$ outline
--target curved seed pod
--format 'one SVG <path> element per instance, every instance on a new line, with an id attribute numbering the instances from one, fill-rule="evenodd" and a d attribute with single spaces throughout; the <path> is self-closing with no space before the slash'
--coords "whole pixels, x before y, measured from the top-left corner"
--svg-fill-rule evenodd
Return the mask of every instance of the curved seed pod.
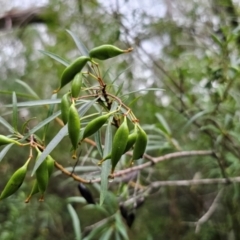
<path id="1" fill-rule="evenodd" d="M 113 141 L 112 149 L 111 153 L 111 157 L 112 167 L 111 174 L 113 174 L 114 170 L 124 151 L 127 145 L 128 135 L 129 135 L 129 131 L 127 123 L 127 119 L 125 115 L 124 118 L 123 122 L 117 130 L 114 136 Z"/>
<path id="2" fill-rule="evenodd" d="M 95 58 L 101 60 L 105 60 L 119 55 L 125 53 L 131 52 L 133 49 L 134 48 L 130 48 L 126 50 L 124 50 L 120 49 L 114 46 L 109 44 L 105 44 L 94 48 L 89 52 L 89 56 L 92 58 Z"/>
<path id="3" fill-rule="evenodd" d="M 80 72 L 86 64 L 89 60 L 90 62 L 90 58 L 85 56 L 82 56 L 78 58 L 66 68 L 65 69 L 62 74 L 61 78 L 61 82 L 60 87 L 56 90 L 54 90 L 54 93 L 56 93 L 63 87 L 67 84 L 72 81 L 76 74 Z"/>
<path id="4" fill-rule="evenodd" d="M 48 183 L 49 180 L 48 167 L 46 159 L 41 163 L 41 164 L 36 171 L 36 181 L 37 179 L 38 188 L 42 196 L 41 197 L 39 200 L 40 201 L 44 201 L 44 194 L 46 190 Z M 37 158 L 36 162 L 37 161 L 41 154 L 41 153 L 37 148 L 38 154 Z"/>
<path id="5" fill-rule="evenodd" d="M 91 193 L 89 190 L 84 184 L 80 183 L 78 184 L 78 188 L 81 194 L 87 202 L 87 203 L 91 204 L 95 204 L 95 202 Z"/>
<path id="6" fill-rule="evenodd" d="M 82 140 L 83 139 L 90 136 L 96 132 L 106 123 L 108 119 L 111 114 L 106 114 L 101 116 L 100 116 L 94 119 L 88 123 L 84 130 L 83 136 Z"/>
<path id="7" fill-rule="evenodd" d="M 69 137 L 71 141 L 74 151 L 72 158 L 76 159 L 76 150 L 78 146 L 79 137 L 81 124 L 80 125 L 80 120 L 77 109 L 76 108 L 74 103 L 72 103 L 69 110 L 68 125 L 68 129 Z"/>
<path id="8" fill-rule="evenodd" d="M 10 179 L 9 180 L 1 193 L 0 197 L 0 201 L 1 200 L 8 197 L 14 193 L 19 189 L 23 182 L 26 175 L 27 169 L 28 164 L 30 160 L 30 158 L 29 158 L 24 165 L 14 172 Z"/>
<path id="9" fill-rule="evenodd" d="M 49 154 L 46 159 L 47 164 L 48 168 L 48 177 L 50 178 L 51 175 L 53 171 L 54 167 L 54 160 Z M 25 201 L 25 203 L 28 203 L 33 195 L 39 192 L 39 189 L 37 180 L 35 179 L 32 189 L 29 195 Z"/>
<path id="10" fill-rule="evenodd" d="M 126 147 L 123 153 L 123 154 L 129 151 L 133 146 L 136 141 L 137 136 L 137 132 L 135 130 L 133 133 L 129 134 Z M 101 165 L 105 160 L 110 159 L 111 159 L 111 153 L 108 154 L 108 155 L 98 162 L 98 165 Z"/>
<path id="11" fill-rule="evenodd" d="M 80 92 L 82 85 L 82 74 L 80 73 L 76 75 L 73 80 L 71 87 L 71 94 L 73 98 L 77 98 Z"/>
<path id="12" fill-rule="evenodd" d="M 68 120 L 69 113 L 69 109 L 71 105 L 71 103 L 69 97 L 69 92 L 65 94 L 64 94 L 61 100 L 61 117 L 64 124 L 66 124 Z"/>
<path id="13" fill-rule="evenodd" d="M 142 157 L 145 151 L 147 144 L 147 135 L 143 129 L 138 125 L 138 133 L 136 141 L 134 148 L 133 153 L 132 161 L 137 160 Z"/>
<path id="14" fill-rule="evenodd" d="M 21 145 L 21 143 L 20 143 L 15 140 L 10 138 L 3 135 L 0 135 L 0 146 L 12 143 L 19 145 Z"/>

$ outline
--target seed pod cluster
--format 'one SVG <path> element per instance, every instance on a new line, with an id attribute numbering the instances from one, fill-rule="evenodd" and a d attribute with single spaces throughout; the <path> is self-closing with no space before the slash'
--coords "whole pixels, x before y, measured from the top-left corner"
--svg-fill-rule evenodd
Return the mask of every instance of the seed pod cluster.
<path id="1" fill-rule="evenodd" d="M 129 135 L 127 141 L 126 147 L 123 153 L 124 154 L 130 150 L 132 148 L 136 141 L 137 135 L 137 131 L 134 130 L 134 132 L 130 134 Z M 111 159 L 111 153 L 108 154 L 108 155 L 101 160 L 98 164 L 99 165 L 101 165 L 105 160 L 110 159 Z"/>
<path id="2" fill-rule="evenodd" d="M 69 137 L 71 141 L 73 148 L 74 152 L 73 153 L 72 158 L 76 159 L 76 150 L 78 146 L 80 131 L 81 124 L 80 121 L 79 115 L 77 110 L 75 106 L 75 103 L 73 102 L 70 107 L 69 111 L 68 122 L 68 129 Z"/>
<path id="3" fill-rule="evenodd" d="M 49 154 L 46 159 L 48 172 L 48 178 L 49 180 L 51 176 L 54 168 L 54 160 Z M 37 179 L 35 179 L 35 180 L 30 193 L 26 200 L 25 199 L 25 203 L 28 203 L 33 195 L 39 192 L 39 187 Z M 44 200 L 42 199 L 44 198 L 40 198 L 40 201 Z"/>
<path id="4" fill-rule="evenodd" d="M 0 201 L 1 200 L 10 196 L 16 192 L 19 189 L 23 182 L 25 178 L 27 170 L 28 162 L 29 164 L 30 159 L 28 159 L 24 165 L 14 172 L 10 179 L 9 180 L 1 193 L 0 197 Z"/>

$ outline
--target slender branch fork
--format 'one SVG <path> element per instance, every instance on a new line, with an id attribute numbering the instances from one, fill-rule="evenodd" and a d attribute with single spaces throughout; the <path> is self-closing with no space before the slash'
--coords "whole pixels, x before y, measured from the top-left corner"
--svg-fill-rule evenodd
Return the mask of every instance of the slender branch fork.
<path id="1" fill-rule="evenodd" d="M 153 157 L 146 154 L 143 156 L 150 161 L 147 162 L 133 167 L 118 171 L 113 174 L 114 177 L 120 177 L 131 173 L 135 171 L 139 171 L 143 169 L 154 165 L 160 162 L 172 159 L 195 156 L 210 156 L 214 154 L 215 153 L 211 150 L 201 150 L 197 151 L 184 151 L 167 154 L 163 156 L 157 157 Z M 76 181 L 89 184 L 99 182 L 102 180 L 99 178 L 89 180 L 82 178 L 75 174 L 70 172 L 64 168 L 64 167 L 55 161 L 55 167 L 59 169 L 64 174 L 71 177 Z M 166 182 L 175 182 L 176 186 L 178 181 L 165 181 L 165 185 L 167 185 Z M 162 182 L 154 182 L 156 188 L 157 184 L 164 183 Z M 220 179 L 224 181 L 225 184 L 227 180 L 225 179 Z M 185 180 L 188 181 L 192 181 L 190 180 Z M 196 180 L 191 180 L 194 181 L 198 181 Z M 240 178 L 239 176 L 239 180 L 240 182 Z M 231 179 L 227 179 L 229 180 L 231 181 Z M 215 179 L 210 179 L 213 180 Z"/>

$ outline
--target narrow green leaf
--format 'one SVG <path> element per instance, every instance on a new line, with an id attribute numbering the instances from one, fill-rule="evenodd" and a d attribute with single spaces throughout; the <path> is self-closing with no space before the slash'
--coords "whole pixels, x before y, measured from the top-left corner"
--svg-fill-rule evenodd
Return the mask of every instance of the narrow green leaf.
<path id="1" fill-rule="evenodd" d="M 12 124 L 15 130 L 16 132 L 18 128 L 18 114 L 17 101 L 17 97 L 15 92 L 13 92 L 12 95 L 13 113 L 12 111 Z"/>
<path id="2" fill-rule="evenodd" d="M 6 127 L 11 133 L 14 133 L 14 128 L 4 119 L 0 116 L 0 123 Z"/>
<path id="3" fill-rule="evenodd" d="M 30 93 L 30 96 L 31 94 L 34 98 L 39 99 L 40 99 L 36 92 L 25 82 L 21 80 L 17 79 L 16 81 L 15 79 L 15 82 L 24 87 L 26 91 Z"/>
<path id="4" fill-rule="evenodd" d="M 48 110 L 47 117 L 47 118 L 51 116 L 52 115 L 53 115 L 55 105 L 53 104 L 51 105 L 50 106 Z M 43 134 L 43 142 L 45 142 L 46 134 L 48 130 L 49 124 L 51 122 L 47 123 L 44 127 Z M 51 98 L 52 100 L 56 100 L 57 98 L 57 94 L 53 94 Z"/>
<path id="5" fill-rule="evenodd" d="M 31 95 L 24 93 L 16 92 L 16 94 L 18 97 L 22 97 L 30 99 L 34 99 L 36 98 Z M 12 95 L 12 91 L 0 91 L 0 94 Z"/>
<path id="6" fill-rule="evenodd" d="M 29 107 L 40 106 L 45 105 L 58 104 L 62 101 L 59 99 L 47 99 L 43 100 L 37 100 L 33 101 L 21 102 L 16 105 L 19 107 Z M 13 105 L 11 104 L 8 104 L 3 106 L 7 107 L 13 107 Z"/>
<path id="7" fill-rule="evenodd" d="M 110 172 L 110 161 L 107 161 L 103 162 L 101 170 L 101 184 L 100 201 L 100 205 L 103 205 L 104 201 L 108 191 L 108 176 Z M 104 153 L 103 152 L 104 157 L 111 152 L 112 146 L 112 130 L 111 121 L 109 121 L 107 126 L 105 136 Z"/>
<path id="8" fill-rule="evenodd" d="M 81 239 L 81 234 L 80 221 L 75 210 L 72 206 L 71 204 L 67 204 L 67 207 L 69 212 L 72 219 L 73 226 L 75 235 L 75 239 L 77 240 L 81 240 L 82 238 Z"/>
<path id="9" fill-rule="evenodd" d="M 82 55 L 88 56 L 89 54 L 89 52 L 83 43 L 72 31 L 68 30 L 66 30 L 68 33 L 73 39 L 77 47 Z"/>
<path id="10" fill-rule="evenodd" d="M 171 130 L 168 124 L 165 119 L 160 113 L 156 113 L 156 117 L 158 118 L 159 122 L 159 128 L 168 136 L 172 135 L 171 134 Z"/>
<path id="11" fill-rule="evenodd" d="M 218 46 L 222 47 L 223 46 L 223 42 L 218 38 L 219 37 L 214 34 L 211 34 L 212 39 Z"/>
<path id="12" fill-rule="evenodd" d="M 12 144 L 8 144 L 8 145 L 4 147 L 0 153 L 0 163 L 4 157 L 9 150 L 14 144 L 15 143 L 10 143 Z"/>
<path id="13" fill-rule="evenodd" d="M 111 239 L 111 236 L 113 232 L 113 227 L 111 227 L 106 231 L 104 231 L 102 235 L 99 239 L 100 240 L 107 240 Z"/>
<path id="14" fill-rule="evenodd" d="M 29 136 L 37 131 L 53 120 L 61 114 L 61 111 L 58 111 L 49 117 L 45 119 L 41 122 L 35 126 L 35 127 L 30 130 L 28 135 L 26 136 Z"/>
<path id="15" fill-rule="evenodd" d="M 108 225 L 107 227 L 108 222 L 104 222 L 104 223 L 99 226 L 98 226 L 91 230 L 91 232 L 82 240 L 87 240 L 98 239 L 97 236 L 99 233 L 106 229 L 107 229 Z"/>
<path id="16" fill-rule="evenodd" d="M 118 95 L 122 90 L 124 85 L 124 81 L 118 88 L 117 93 L 116 91 L 116 96 L 118 96 Z"/>
<path id="17" fill-rule="evenodd" d="M 115 236 L 114 240 L 122 240 L 120 233 L 117 231 L 115 231 Z"/>
<path id="18" fill-rule="evenodd" d="M 100 130 L 98 131 L 94 134 L 94 138 L 97 148 L 98 151 L 101 157 L 103 156 L 103 151 L 101 141 L 101 131 Z"/>
<path id="19" fill-rule="evenodd" d="M 83 117 L 86 112 L 93 106 L 98 99 L 98 98 L 94 99 L 93 100 L 86 103 L 81 106 L 78 110 L 78 111 L 80 115 L 80 117 Z"/>
<path id="20" fill-rule="evenodd" d="M 38 50 L 45 55 L 50 57 L 60 63 L 67 67 L 68 66 L 70 65 L 70 62 L 64 59 L 58 55 L 50 52 L 48 51 Z"/>
<path id="21" fill-rule="evenodd" d="M 195 121 L 199 118 L 207 114 L 212 112 L 214 110 L 212 109 L 209 109 L 199 112 L 193 116 L 193 117 L 189 119 L 187 123 L 184 125 L 183 129 L 185 129 Z"/>
<path id="22" fill-rule="evenodd" d="M 141 89 L 134 91 L 126 93 L 120 96 L 121 97 L 132 94 L 133 93 L 135 93 L 143 91 L 164 91 L 164 89 L 158 88 L 144 88 L 146 89 Z"/>
<path id="23" fill-rule="evenodd" d="M 129 239 L 126 228 L 122 221 L 119 213 L 118 212 L 115 216 L 116 221 L 116 225 L 119 232 L 122 236 L 124 239 L 124 240 L 128 240 Z"/>

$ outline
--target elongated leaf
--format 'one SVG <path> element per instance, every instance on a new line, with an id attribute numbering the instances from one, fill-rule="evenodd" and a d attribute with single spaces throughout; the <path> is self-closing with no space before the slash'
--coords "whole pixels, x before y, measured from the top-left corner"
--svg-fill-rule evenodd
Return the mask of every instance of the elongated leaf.
<path id="1" fill-rule="evenodd" d="M 64 59 L 58 55 L 50 52 L 48 51 L 38 50 L 45 55 L 49 56 L 50 57 L 60 63 L 67 67 L 68 66 L 70 65 L 70 62 Z"/>
<path id="2" fill-rule="evenodd" d="M 168 136 L 172 135 L 171 134 L 171 130 L 168 124 L 163 116 L 159 113 L 157 113 L 156 116 L 158 118 L 159 122 L 159 128 Z"/>
<path id="3" fill-rule="evenodd" d="M 14 133 L 14 128 L 4 119 L 0 116 L 0 123 L 4 126 L 12 133 Z"/>
<path id="4" fill-rule="evenodd" d="M 19 79 L 18 79 L 14 81 L 24 87 L 26 91 L 30 93 L 30 96 L 31 94 L 34 98 L 39 99 L 40 99 L 36 92 L 26 83 L 23 81 Z"/>
<path id="5" fill-rule="evenodd" d="M 47 99 L 43 100 L 39 100 L 33 101 L 21 102 L 16 105 L 19 107 L 29 107 L 40 106 L 45 105 L 58 104 L 62 101 L 59 99 Z M 7 107 L 13 107 L 13 105 L 11 104 L 8 104 L 3 106 Z"/>
<path id="6" fill-rule="evenodd" d="M 89 54 L 89 52 L 85 46 L 82 42 L 74 33 L 69 30 L 66 30 L 68 33 L 73 39 L 77 47 L 82 55 L 88 56 Z"/>
<path id="7" fill-rule="evenodd" d="M 31 95 L 24 93 L 16 92 L 16 94 L 18 97 L 22 97 L 30 99 L 35 99 L 35 97 Z M 0 91 L 0 94 L 12 95 L 12 91 Z"/>
<path id="8" fill-rule="evenodd" d="M 52 115 L 53 115 L 55 105 L 54 104 L 50 105 L 50 106 L 48 110 L 47 118 L 51 116 Z M 45 141 L 47 130 L 48 132 L 49 123 L 51 122 L 47 123 L 44 127 L 43 136 L 43 141 Z M 53 94 L 51 98 L 51 99 L 55 100 L 57 98 L 57 94 Z"/>
<path id="9" fill-rule="evenodd" d="M 13 92 L 12 95 L 13 113 L 12 114 L 12 124 L 15 130 L 16 132 L 18 128 L 18 114 L 17 101 L 17 97 L 15 92 Z"/>
<path id="10" fill-rule="evenodd" d="M 75 210 L 72 206 L 71 204 L 67 204 L 67 207 L 69 212 L 72 219 L 73 226 L 75 235 L 75 239 L 77 240 L 81 240 L 82 238 L 81 239 L 81 234 L 80 221 Z"/>
<path id="11" fill-rule="evenodd" d="M 135 93 L 143 91 L 166 91 L 164 89 L 158 88 L 144 88 L 146 89 L 141 89 L 134 91 L 126 93 L 120 96 L 121 97 L 132 94 L 133 93 Z"/>
<path id="12" fill-rule="evenodd" d="M 15 143 L 10 143 L 12 144 L 8 144 L 8 145 L 4 147 L 0 153 L 0 163 L 4 157 L 9 150 L 14 144 Z"/>
<path id="13" fill-rule="evenodd" d="M 101 134 L 100 130 L 98 131 L 94 134 L 94 139 L 99 153 L 102 158 L 103 156 L 103 151 L 101 141 Z"/>
<path id="14" fill-rule="evenodd" d="M 100 205 L 103 205 L 104 201 L 108 191 L 108 176 L 110 172 L 110 161 L 104 161 L 102 165 L 101 174 L 101 184 L 100 201 Z M 104 151 L 104 157 L 111 152 L 112 146 L 112 130 L 111 121 L 109 121 L 106 130 L 105 138 Z"/>
<path id="15" fill-rule="evenodd" d="M 127 234 L 126 228 L 122 221 L 119 213 L 118 212 L 115 216 L 116 221 L 116 225 L 118 230 L 124 239 L 124 240 L 128 240 L 129 238 Z"/>
<path id="16" fill-rule="evenodd" d="M 108 222 L 104 222 L 103 224 L 91 230 L 91 231 L 87 236 L 83 238 L 83 240 L 87 240 L 98 239 L 97 236 L 99 233 L 108 228 L 107 227 Z"/>
<path id="17" fill-rule="evenodd" d="M 93 106 L 98 99 L 98 98 L 94 99 L 93 100 L 86 103 L 81 106 L 78 110 L 80 117 L 83 117 L 86 112 Z"/>
<path id="18" fill-rule="evenodd" d="M 185 129 L 191 124 L 199 118 L 202 117 L 202 116 L 212 112 L 214 110 L 212 109 L 209 109 L 199 112 L 196 114 L 190 119 L 189 120 L 184 126 L 183 129 Z"/>
<path id="19" fill-rule="evenodd" d="M 27 137 L 34 133 L 40 129 L 53 120 L 61 114 L 61 111 L 58 111 L 49 117 L 45 119 L 41 122 L 35 126 L 35 127 L 30 130 L 28 135 L 27 136 Z"/>
<path id="20" fill-rule="evenodd" d="M 112 238 L 110 238 L 113 232 L 113 227 L 111 227 L 106 231 L 104 231 L 102 235 L 99 239 L 100 240 L 108 240 Z"/>
<path id="21" fill-rule="evenodd" d="M 33 169 L 33 170 L 31 175 L 32 177 L 37 169 L 45 159 L 52 151 L 60 142 L 67 134 L 68 132 L 68 125 L 65 125 L 64 127 L 60 129 L 60 130 L 50 142 L 40 156 L 36 162 Z"/>

